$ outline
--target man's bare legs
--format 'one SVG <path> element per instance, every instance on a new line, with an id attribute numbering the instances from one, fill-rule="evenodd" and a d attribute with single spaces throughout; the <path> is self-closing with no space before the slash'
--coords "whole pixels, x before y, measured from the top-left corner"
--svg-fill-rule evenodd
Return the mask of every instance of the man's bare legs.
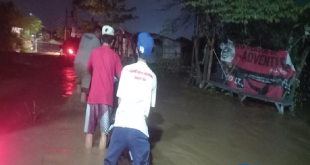
<path id="1" fill-rule="evenodd" d="M 87 87 L 82 86 L 81 89 L 81 93 L 80 100 L 82 103 L 86 103 L 89 92 L 89 88 Z"/>
<path id="2" fill-rule="evenodd" d="M 76 92 L 77 94 L 81 94 L 81 84 L 76 84 Z"/>
<path id="3" fill-rule="evenodd" d="M 81 92 L 81 96 L 80 100 L 82 103 L 86 103 L 87 99 L 87 95 L 86 92 Z"/>
<path id="4" fill-rule="evenodd" d="M 93 144 L 93 135 L 91 134 L 86 134 L 85 147 L 87 149 L 91 149 Z"/>
<path id="5" fill-rule="evenodd" d="M 88 69 L 84 70 L 84 71 L 81 77 L 82 77 L 81 82 L 81 93 L 80 100 L 82 103 L 86 103 L 89 92 L 89 89 L 91 81 L 91 76 L 87 70 Z"/>
<path id="6" fill-rule="evenodd" d="M 87 92 L 85 92 L 89 90 L 85 88 L 83 88 L 82 89 L 81 84 L 76 84 L 76 93 L 80 95 L 80 100 L 82 103 L 86 103 L 87 99 Z"/>
<path id="7" fill-rule="evenodd" d="M 107 137 L 104 132 L 103 134 L 102 132 L 101 137 L 99 144 L 99 149 L 102 150 L 106 149 L 107 143 L 106 145 L 107 141 Z M 91 149 L 93 145 L 93 135 L 91 134 L 86 134 L 85 147 L 87 149 Z"/>
<path id="8" fill-rule="evenodd" d="M 99 144 L 99 149 L 102 150 L 106 149 L 107 145 L 107 134 L 106 136 L 104 132 L 101 133 L 101 138 Z"/>

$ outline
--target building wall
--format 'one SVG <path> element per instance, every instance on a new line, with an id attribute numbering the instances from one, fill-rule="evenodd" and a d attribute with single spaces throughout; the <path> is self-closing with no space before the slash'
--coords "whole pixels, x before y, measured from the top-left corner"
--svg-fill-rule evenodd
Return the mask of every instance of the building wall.
<path id="1" fill-rule="evenodd" d="M 163 41 L 162 50 L 163 48 L 163 58 L 166 59 L 173 59 L 180 58 L 181 54 L 181 43 L 177 41 L 172 40 L 167 38 L 164 38 Z"/>

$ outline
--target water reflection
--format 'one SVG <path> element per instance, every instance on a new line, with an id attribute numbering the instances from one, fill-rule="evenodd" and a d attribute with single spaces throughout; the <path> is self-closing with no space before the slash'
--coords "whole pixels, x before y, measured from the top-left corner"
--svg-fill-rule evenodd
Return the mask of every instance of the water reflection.
<path id="1" fill-rule="evenodd" d="M 66 67 L 68 68 L 64 68 L 64 71 L 63 69 L 62 73 L 63 76 L 62 81 L 63 79 L 62 84 L 64 92 L 62 96 L 66 98 L 73 94 L 75 85 L 75 77 L 74 68 L 72 67 Z"/>

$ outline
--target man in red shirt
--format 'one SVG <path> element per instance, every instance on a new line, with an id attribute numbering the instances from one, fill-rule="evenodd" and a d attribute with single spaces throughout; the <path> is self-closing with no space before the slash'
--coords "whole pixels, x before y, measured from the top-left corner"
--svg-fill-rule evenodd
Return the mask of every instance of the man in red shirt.
<path id="1" fill-rule="evenodd" d="M 138 52 L 138 61 L 137 63 L 125 66 L 122 72 L 117 92 L 117 96 L 119 99 L 119 105 L 117 109 L 113 131 L 107 155 L 104 161 L 104 165 L 116 165 L 123 151 L 127 149 L 129 150 L 132 156 L 134 165 L 149 165 L 150 157 L 150 151 L 149 136 L 147 124 L 147 120 L 150 111 L 150 107 L 155 107 L 157 86 L 157 78 L 153 71 L 148 67 L 147 63 L 152 58 L 152 50 L 154 46 L 154 40 L 149 33 L 141 32 L 138 36 L 137 48 Z"/>
<path id="2" fill-rule="evenodd" d="M 90 91 L 88 98 L 87 103 L 85 122 L 84 131 L 87 135 L 86 134 L 85 148 L 92 148 L 93 140 L 93 136 L 98 121 L 100 125 L 101 137 L 99 147 L 101 149 L 106 149 L 106 143 L 107 137 L 110 121 L 109 123 L 110 114 L 112 113 L 114 85 L 114 76 L 119 78 L 123 67 L 121 61 L 119 57 L 110 47 L 114 41 L 114 29 L 108 25 L 102 27 L 102 37 L 103 45 L 100 47 L 93 50 L 90 57 L 87 68 L 91 72 L 92 76 Z"/>

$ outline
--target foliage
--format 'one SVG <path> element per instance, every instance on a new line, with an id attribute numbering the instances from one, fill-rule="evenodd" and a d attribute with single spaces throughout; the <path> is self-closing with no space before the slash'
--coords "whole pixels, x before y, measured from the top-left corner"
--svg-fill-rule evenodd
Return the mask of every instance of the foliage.
<path id="1" fill-rule="evenodd" d="M 95 25 L 99 25 L 104 26 L 102 25 L 107 24 L 105 23 L 96 21 L 93 19 L 90 20 L 92 21 L 87 21 L 83 20 L 82 23 L 82 28 L 83 32 L 92 32 L 93 29 Z"/>
<path id="2" fill-rule="evenodd" d="M 294 40 L 297 40 L 296 45 L 292 50 L 291 53 L 295 57 L 293 60 L 299 63 L 296 63 L 301 65 L 297 67 L 297 70 L 301 72 L 298 78 L 297 84 L 292 84 L 296 86 L 297 86 L 296 92 L 294 94 L 295 101 L 295 105 L 300 108 L 304 107 L 303 106 L 303 103 L 309 100 L 310 100 L 310 94 L 309 96 L 310 88 L 310 77 L 309 68 L 310 60 L 309 56 L 310 42 L 309 32 L 310 32 L 309 26 L 305 26 L 305 34 L 302 38 L 302 40 L 296 39 Z M 304 51 L 304 52 L 301 51 L 305 50 Z"/>
<path id="3" fill-rule="evenodd" d="M 173 19 L 167 19 L 164 23 L 163 28 L 160 33 L 163 35 L 168 36 L 176 32 L 182 28 L 186 29 L 194 24 L 194 19 L 195 15 L 193 12 L 186 9 L 181 9 L 181 13 L 177 18 Z M 175 5 L 177 4 L 172 3 L 171 5 L 170 3 L 165 7 L 164 6 L 163 10 L 169 10 L 173 4 Z M 170 0 L 173 1 L 180 1 L 178 0 Z"/>
<path id="4" fill-rule="evenodd" d="M 298 4 L 293 0 L 258 0 L 260 1 L 245 0 L 170 0 L 171 4 L 180 4 L 183 6 L 183 10 L 190 11 L 200 17 L 198 21 L 200 25 L 199 28 L 200 32 L 204 32 L 207 37 L 212 38 L 211 32 L 214 27 L 218 28 L 216 39 L 218 43 L 223 41 L 228 38 L 239 44 L 246 44 L 252 46 L 259 46 L 267 49 L 276 50 L 288 50 L 294 64 L 297 66 L 296 69 L 301 71 L 301 74 L 299 78 L 300 84 L 295 95 L 295 100 L 297 104 L 302 105 L 302 102 L 308 97 L 310 82 L 309 67 L 302 68 L 300 65 L 305 58 L 304 50 L 308 47 L 310 47 L 309 37 L 310 31 L 310 10 L 309 12 L 310 3 L 303 0 L 297 0 L 298 3 L 303 1 L 303 4 Z M 176 25 L 176 23 L 171 20 L 168 25 L 173 30 L 178 29 L 172 25 Z"/>
<path id="5" fill-rule="evenodd" d="M 310 84 L 310 78 L 309 65 L 306 65 L 302 72 L 300 79 L 299 79 L 301 83 L 299 83 L 299 86 L 296 91 L 295 96 L 295 104 L 298 108 L 302 108 L 305 102 L 309 100 L 310 98 L 310 87 L 309 82 Z"/>
<path id="6" fill-rule="evenodd" d="M 200 11 L 214 15 L 218 16 L 222 22 L 235 23 L 247 23 L 253 20 L 264 20 L 268 22 L 279 22 L 283 19 L 296 20 L 298 19 L 298 14 L 302 11 L 303 7 L 299 6 L 292 0 L 261 0 L 257 1 L 249 0 L 193 0 L 184 0 L 182 4 L 185 7 L 196 8 Z"/>
<path id="7" fill-rule="evenodd" d="M 291 57 L 294 64 L 299 64 L 301 58 L 302 52 L 305 48 L 305 40 L 307 36 L 305 29 L 310 22 L 310 9 L 305 9 L 298 17 L 297 21 L 290 20 L 284 19 L 277 23 L 270 23 L 266 21 L 262 20 L 256 20 L 250 21 L 246 24 L 238 23 L 225 23 L 223 27 L 223 32 L 231 40 L 235 43 L 240 44 L 246 44 L 250 46 L 258 46 L 262 47 L 266 49 L 277 50 L 287 50 Z"/>
<path id="8" fill-rule="evenodd" d="M 18 23 L 21 17 L 21 16 L 16 6 L 11 2 L 0 2 L 0 16 L 1 14 L 0 21 L 0 32 L 1 30 L 0 36 L 1 40 L 0 41 L 0 50 L 3 50 L 10 51 L 14 49 L 14 45 L 17 41 L 18 43 L 18 39 L 17 35 L 16 35 L 11 32 L 12 28 L 12 27 L 17 26 Z"/>
<path id="9" fill-rule="evenodd" d="M 246 24 L 247 25 L 242 24 L 230 23 L 224 24 L 224 30 L 228 38 L 237 44 L 245 44 L 251 46 L 257 46 L 262 47 L 266 49 L 276 50 L 280 50 L 286 49 L 289 40 L 289 36 L 293 26 L 291 26 L 292 22 L 286 21 L 279 23 L 267 23 L 266 21 L 256 20 L 255 21 L 251 21 Z"/>
<path id="10" fill-rule="evenodd" d="M 291 20 L 282 20 L 278 23 L 270 23 L 261 20 L 249 21 L 248 24 L 244 24 L 226 23 L 224 26 L 224 30 L 227 34 L 229 39 L 233 40 L 236 43 L 242 44 L 246 44 L 252 46 L 258 46 L 269 49 L 274 50 L 287 50 L 289 53 L 292 60 L 293 64 L 295 64 L 296 70 L 301 72 L 300 76 L 297 81 L 299 85 L 293 85 L 291 90 L 294 95 L 295 105 L 300 108 L 303 106 L 303 102 L 310 99 L 308 95 L 309 88 L 310 84 L 310 76 L 308 72 L 308 67 L 303 68 L 302 61 L 307 59 L 302 56 L 305 56 L 304 51 L 306 48 L 310 46 L 309 38 L 310 10 L 306 8 L 298 17 L 297 21 Z M 297 87 L 296 91 L 292 90 Z"/>
<path id="11" fill-rule="evenodd" d="M 30 118 L 33 122 L 35 122 L 39 119 L 40 115 L 41 117 L 44 111 L 36 106 L 35 100 L 34 102 L 33 100 L 33 105 L 32 109 L 30 109 L 28 108 L 28 104 L 25 102 L 24 102 L 26 110 L 27 110 Z"/>
<path id="12" fill-rule="evenodd" d="M 208 92 L 211 93 L 217 93 L 218 92 L 216 86 L 212 85 L 211 85 L 209 89 L 208 87 Z"/>
<path id="13" fill-rule="evenodd" d="M 157 61 L 157 65 L 158 65 L 157 67 L 159 72 L 165 73 L 174 72 L 178 72 L 179 68 L 179 59 L 165 59 L 161 57 L 159 57 Z"/>
<path id="14" fill-rule="evenodd" d="M 0 2 L 0 16 L 1 14 L 0 21 L 0 32 L 1 30 L 0 36 L 1 40 L 0 41 L 0 50 L 11 51 L 15 49 L 16 44 L 21 44 L 21 39 L 23 38 L 18 37 L 17 34 L 12 33 L 12 27 L 16 27 L 23 28 L 21 37 L 28 39 L 32 34 L 36 34 L 40 31 L 42 27 L 42 23 L 38 18 L 27 16 L 26 17 L 22 16 L 17 7 L 11 2 Z"/>
<path id="15" fill-rule="evenodd" d="M 64 39 L 64 36 L 65 26 L 61 26 L 56 29 L 56 34 L 58 38 L 63 39 Z"/>
<path id="16" fill-rule="evenodd" d="M 20 27 L 23 28 L 22 36 L 25 38 L 30 38 L 32 34 L 33 35 L 36 35 L 42 28 L 43 27 L 42 22 L 41 20 L 33 16 L 26 16 L 21 19 Z"/>
<path id="17" fill-rule="evenodd" d="M 103 16 L 105 23 L 113 25 L 123 23 L 129 20 L 135 19 L 138 17 L 133 15 L 132 16 L 132 12 L 136 10 L 136 8 L 126 8 L 125 4 L 125 0 L 73 0 L 74 5 L 75 5 L 81 9 L 87 11 L 93 15 Z"/>

